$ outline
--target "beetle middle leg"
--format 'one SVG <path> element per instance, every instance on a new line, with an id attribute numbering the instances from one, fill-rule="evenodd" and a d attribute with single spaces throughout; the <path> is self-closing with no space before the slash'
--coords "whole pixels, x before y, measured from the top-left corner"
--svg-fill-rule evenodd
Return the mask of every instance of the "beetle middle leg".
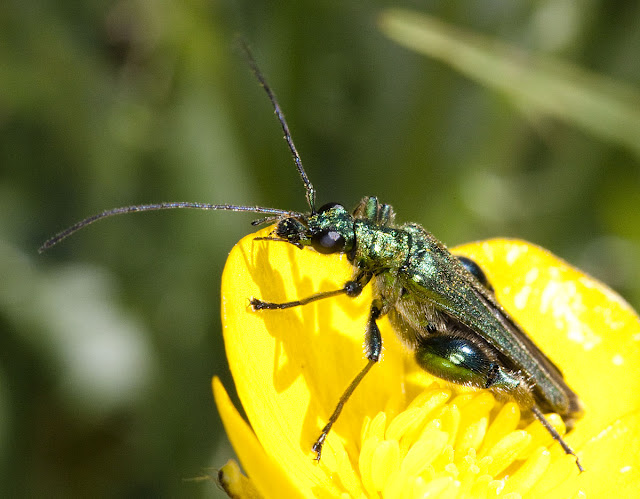
<path id="1" fill-rule="evenodd" d="M 316 455 L 316 461 L 320 460 L 323 446 L 328 435 L 333 425 L 339 417 L 344 406 L 356 388 L 375 363 L 379 362 L 382 348 L 382 341 L 380 331 L 376 321 L 381 316 L 381 310 L 375 300 L 371 307 L 365 338 L 365 351 L 368 362 L 352 381 L 343 393 L 340 398 L 337 405 L 312 448 Z"/>

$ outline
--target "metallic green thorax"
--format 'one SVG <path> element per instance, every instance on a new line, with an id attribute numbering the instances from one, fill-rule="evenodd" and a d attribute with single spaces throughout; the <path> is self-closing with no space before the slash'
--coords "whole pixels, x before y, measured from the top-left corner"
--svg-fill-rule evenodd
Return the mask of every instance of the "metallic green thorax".
<path id="1" fill-rule="evenodd" d="M 277 236 L 300 247 L 310 245 L 322 253 L 344 252 L 354 266 L 354 282 L 365 284 L 371 281 L 374 287 L 374 303 L 381 315 L 387 315 L 400 338 L 415 352 L 416 360 L 426 370 L 451 382 L 490 389 L 497 394 L 514 398 L 524 410 L 537 406 L 540 410 L 557 412 L 570 427 L 572 420 L 580 416 L 581 408 L 577 396 L 566 384 L 559 370 L 533 343 L 496 300 L 492 292 L 485 286 L 440 242 L 420 226 L 413 224 L 395 226 L 393 209 L 388 205 L 380 204 L 376 197 L 365 197 L 351 215 L 339 204 L 326 205 L 311 215 L 280 220 L 276 230 Z"/>

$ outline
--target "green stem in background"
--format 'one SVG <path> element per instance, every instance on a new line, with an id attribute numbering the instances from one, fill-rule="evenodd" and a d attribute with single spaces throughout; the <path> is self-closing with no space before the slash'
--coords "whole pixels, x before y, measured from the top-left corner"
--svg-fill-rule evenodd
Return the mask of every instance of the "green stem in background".
<path id="1" fill-rule="evenodd" d="M 537 114 L 551 116 L 582 129 L 602 139 L 620 144 L 630 149 L 636 156 L 640 156 L 640 91 L 607 77 L 586 71 L 563 61 L 527 52 L 494 39 L 468 32 L 427 15 L 403 9 L 386 9 L 379 18 L 380 29 L 391 39 L 412 50 L 442 61 L 475 81 L 501 92 L 511 98 L 518 107 Z"/>

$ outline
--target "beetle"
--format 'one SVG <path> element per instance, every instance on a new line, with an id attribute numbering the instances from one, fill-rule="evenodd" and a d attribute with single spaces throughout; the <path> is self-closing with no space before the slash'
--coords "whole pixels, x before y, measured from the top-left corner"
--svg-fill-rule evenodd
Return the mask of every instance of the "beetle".
<path id="1" fill-rule="evenodd" d="M 319 462 L 325 440 L 348 400 L 361 381 L 381 358 L 382 340 L 377 322 L 384 316 L 388 317 L 396 333 L 411 352 L 422 369 L 448 382 L 491 391 L 500 399 L 514 399 L 522 409 L 531 412 L 568 454 L 575 456 L 578 469 L 584 471 L 574 452 L 544 416 L 543 412 L 555 412 L 562 418 L 569 430 L 582 414 L 582 406 L 577 396 L 566 383 L 561 372 L 534 343 L 508 312 L 500 305 L 484 272 L 473 260 L 452 255 L 444 244 L 418 224 L 396 224 L 394 208 L 372 196 L 364 197 L 352 213 L 339 203 L 328 203 L 316 209 L 316 192 L 304 169 L 283 113 L 276 98 L 246 45 L 242 44 L 251 69 L 270 100 L 304 186 L 309 213 L 256 206 L 179 202 L 138 205 L 111 209 L 80 221 L 46 241 L 39 251 L 44 251 L 80 229 L 100 219 L 124 213 L 180 208 L 260 213 L 266 216 L 251 224 L 275 224 L 271 235 L 262 239 L 289 243 L 301 249 L 309 247 L 322 254 L 345 254 L 353 269 L 353 275 L 341 288 L 308 296 L 291 302 L 277 303 L 251 298 L 250 303 L 254 311 L 285 309 L 344 294 L 350 297 L 359 296 L 366 285 L 373 286 L 373 300 L 370 306 L 364 339 L 367 363 L 346 388 L 312 448 Z"/>

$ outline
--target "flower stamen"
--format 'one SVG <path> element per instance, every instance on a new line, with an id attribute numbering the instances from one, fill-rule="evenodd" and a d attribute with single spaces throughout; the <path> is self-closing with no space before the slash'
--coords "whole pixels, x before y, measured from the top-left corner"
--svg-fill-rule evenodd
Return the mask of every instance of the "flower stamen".
<path id="1" fill-rule="evenodd" d="M 497 403 L 491 393 L 486 391 L 461 394 L 450 400 L 450 392 L 436 385 L 427 388 L 392 419 L 382 412 L 363 423 L 361 449 L 358 459 L 358 468 L 364 490 L 371 496 L 380 495 L 385 498 L 408 497 L 421 497 L 426 493 L 451 497 L 471 497 L 493 495 L 505 496 L 513 492 L 521 494 L 536 486 L 556 462 L 564 457 L 564 453 L 554 453 L 547 448 L 554 443 L 537 421 L 521 429 L 517 429 L 520 422 L 520 411 L 515 403 L 509 402 L 493 410 Z M 560 418 L 549 417 L 559 432 L 565 433 Z"/>

